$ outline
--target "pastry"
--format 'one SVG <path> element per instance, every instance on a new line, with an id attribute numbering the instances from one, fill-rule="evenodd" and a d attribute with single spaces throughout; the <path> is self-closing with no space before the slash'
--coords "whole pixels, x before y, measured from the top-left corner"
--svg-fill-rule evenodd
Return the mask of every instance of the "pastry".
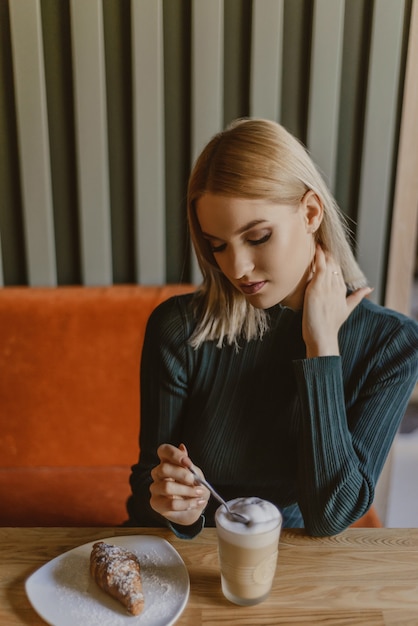
<path id="1" fill-rule="evenodd" d="M 132 615 L 139 615 L 142 611 L 144 607 L 144 598 L 142 588 L 142 582 L 140 568 L 140 563 L 137 556 L 125 548 L 113 545 L 100 541 L 93 545 L 90 557 L 90 571 L 91 575 L 97 584 L 106 592 L 121 602 Z"/>

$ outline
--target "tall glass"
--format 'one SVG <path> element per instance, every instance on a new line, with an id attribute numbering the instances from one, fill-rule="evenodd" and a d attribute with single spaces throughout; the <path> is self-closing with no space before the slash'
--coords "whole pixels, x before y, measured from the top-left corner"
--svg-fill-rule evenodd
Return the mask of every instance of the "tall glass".
<path id="1" fill-rule="evenodd" d="M 222 590 L 225 597 L 232 602 L 239 605 L 250 605 L 259 603 L 266 599 L 270 592 L 275 574 L 278 552 L 278 545 L 282 523 L 282 517 L 278 509 L 272 503 L 255 497 L 249 498 L 238 498 L 228 502 L 230 509 L 246 516 L 250 520 L 248 525 L 232 520 L 228 515 L 224 505 L 220 506 L 215 515 L 215 520 L 217 531 Z"/>

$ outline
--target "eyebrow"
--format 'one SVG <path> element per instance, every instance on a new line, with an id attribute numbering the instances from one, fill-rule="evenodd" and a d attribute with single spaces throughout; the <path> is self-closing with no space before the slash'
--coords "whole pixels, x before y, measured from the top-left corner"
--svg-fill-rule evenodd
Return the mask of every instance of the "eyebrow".
<path id="1" fill-rule="evenodd" d="M 255 220 L 251 221 L 238 229 L 238 230 L 233 233 L 234 235 L 238 235 L 243 233 L 260 224 L 266 223 L 267 221 L 263 219 L 259 219 L 261 220 Z M 205 237 L 212 239 L 221 239 L 218 237 L 210 234 L 203 231 L 202 230 L 202 235 Z"/>

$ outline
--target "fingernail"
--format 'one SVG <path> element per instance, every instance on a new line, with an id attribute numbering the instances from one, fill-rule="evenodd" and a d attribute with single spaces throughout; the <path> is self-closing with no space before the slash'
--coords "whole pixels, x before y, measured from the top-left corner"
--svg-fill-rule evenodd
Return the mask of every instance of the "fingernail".
<path id="1" fill-rule="evenodd" d="M 203 494 L 204 493 L 202 489 L 198 488 L 195 491 L 196 496 L 199 496 Z"/>
<path id="2" fill-rule="evenodd" d="M 205 499 L 199 499 L 197 503 L 199 506 L 204 505 L 207 503 Z"/>

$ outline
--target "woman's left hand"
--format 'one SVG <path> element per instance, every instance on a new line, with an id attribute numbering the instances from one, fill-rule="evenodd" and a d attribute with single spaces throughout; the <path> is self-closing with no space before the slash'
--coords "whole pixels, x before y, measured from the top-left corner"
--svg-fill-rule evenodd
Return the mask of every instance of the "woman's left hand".
<path id="1" fill-rule="evenodd" d="M 339 355 L 338 332 L 341 326 L 363 298 L 371 293 L 372 289 L 368 287 L 361 288 L 347 296 L 347 288 L 340 268 L 331 255 L 324 251 L 321 246 L 317 244 L 315 259 L 315 271 L 307 285 L 304 298 L 302 328 L 303 338 L 305 342 L 308 358 L 322 356 Z"/>

